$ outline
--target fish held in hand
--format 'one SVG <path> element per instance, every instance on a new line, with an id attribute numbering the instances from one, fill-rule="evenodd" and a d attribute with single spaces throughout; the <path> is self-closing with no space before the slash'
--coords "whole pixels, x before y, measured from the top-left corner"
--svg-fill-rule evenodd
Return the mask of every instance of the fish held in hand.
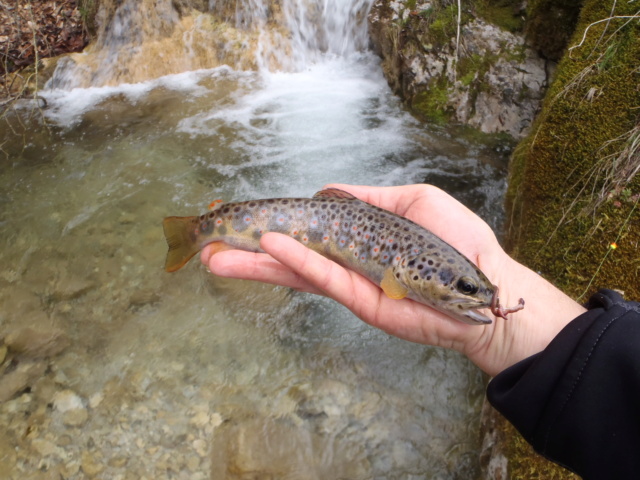
<path id="1" fill-rule="evenodd" d="M 199 216 L 187 217 L 166 217 L 163 222 L 164 231 L 168 246 L 165 268 L 168 272 L 177 271 L 205 246 L 211 243 L 217 251 L 231 248 L 261 253 L 260 239 L 266 232 L 278 232 L 292 237 L 318 253 L 362 275 L 381 287 L 387 296 L 394 299 L 409 298 L 438 310 L 453 318 L 469 324 L 482 325 L 491 324 L 491 319 L 477 310 L 488 307 L 496 317 L 504 317 L 525 307 L 522 298 L 516 307 L 507 308 L 500 306 L 497 287 L 468 259 L 453 247 L 426 229 L 405 218 L 360 200 L 348 193 L 337 189 L 324 189 L 311 198 L 287 198 L 255 200 L 233 203 L 212 202 L 210 211 Z"/>

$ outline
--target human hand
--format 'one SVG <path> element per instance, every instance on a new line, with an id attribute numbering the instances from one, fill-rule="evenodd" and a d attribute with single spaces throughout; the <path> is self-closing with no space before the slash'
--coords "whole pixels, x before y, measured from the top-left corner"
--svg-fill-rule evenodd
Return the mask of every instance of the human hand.
<path id="1" fill-rule="evenodd" d="M 249 279 L 286 286 L 299 290 L 327 296 L 343 304 L 364 321 L 392 335 L 414 342 L 454 349 L 466 355 L 483 370 L 493 376 L 512 364 L 542 350 L 566 324 L 585 311 L 582 307 L 537 274 L 511 259 L 500 246 L 493 232 L 487 224 L 463 205 L 438 188 L 427 185 L 417 185 L 394 187 L 373 187 L 342 185 L 329 185 L 349 192 L 362 200 L 408 218 L 423 226 L 456 248 L 480 268 L 492 282 L 499 287 L 501 304 L 507 306 L 515 305 L 520 297 L 525 298 L 526 305 L 523 310 L 509 315 L 509 320 L 498 319 L 488 310 L 484 313 L 495 321 L 485 326 L 468 325 L 449 318 L 444 314 L 409 299 L 395 300 L 388 298 L 379 287 L 363 277 L 314 252 L 292 238 L 276 233 L 265 234 L 261 240 L 261 247 L 266 253 L 253 253 L 236 250 L 214 251 L 210 245 L 202 249 L 201 260 L 214 274 L 225 277 Z"/>

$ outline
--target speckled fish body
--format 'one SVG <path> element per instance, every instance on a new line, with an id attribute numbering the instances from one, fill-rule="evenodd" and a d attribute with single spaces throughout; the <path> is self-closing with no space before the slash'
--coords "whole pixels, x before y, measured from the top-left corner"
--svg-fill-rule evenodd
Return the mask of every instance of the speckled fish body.
<path id="1" fill-rule="evenodd" d="M 317 193 L 313 198 L 289 198 L 256 200 L 222 204 L 202 215 L 193 217 L 167 217 L 164 221 L 164 229 L 169 249 L 165 267 L 168 272 L 178 270 L 196 253 L 208 243 L 220 242 L 237 249 L 256 252 L 261 252 L 259 243 L 262 235 L 268 232 L 278 232 L 291 236 L 311 249 L 364 276 L 379 286 L 392 298 L 409 298 L 437 309 L 452 317 L 469 324 L 486 324 L 492 321 L 475 309 L 491 307 L 496 289 L 482 272 L 457 250 L 429 231 L 407 219 L 357 199 L 348 193 L 335 189 L 328 189 Z"/>

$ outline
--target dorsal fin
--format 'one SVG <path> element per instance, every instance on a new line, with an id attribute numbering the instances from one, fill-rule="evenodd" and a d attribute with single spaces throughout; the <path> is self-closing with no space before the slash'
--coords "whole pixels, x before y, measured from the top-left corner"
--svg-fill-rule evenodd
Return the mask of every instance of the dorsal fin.
<path id="1" fill-rule="evenodd" d="M 335 188 L 328 188 L 320 191 L 315 194 L 312 198 L 335 198 L 352 199 L 356 199 L 356 197 L 349 193 L 339 189 Z"/>
<path id="2" fill-rule="evenodd" d="M 208 205 L 208 210 L 213 211 L 220 209 L 223 204 L 224 204 L 223 200 L 219 199 L 215 200 Z"/>

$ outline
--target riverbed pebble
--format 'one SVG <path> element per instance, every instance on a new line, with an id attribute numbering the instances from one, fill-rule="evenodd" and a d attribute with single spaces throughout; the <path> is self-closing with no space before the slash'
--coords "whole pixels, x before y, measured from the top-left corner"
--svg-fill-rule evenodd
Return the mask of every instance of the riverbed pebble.
<path id="1" fill-rule="evenodd" d="M 83 409 L 84 407 L 82 399 L 74 391 L 67 389 L 58 392 L 54 395 L 53 400 L 53 405 L 55 409 L 62 413 L 67 412 L 72 410 Z"/>

